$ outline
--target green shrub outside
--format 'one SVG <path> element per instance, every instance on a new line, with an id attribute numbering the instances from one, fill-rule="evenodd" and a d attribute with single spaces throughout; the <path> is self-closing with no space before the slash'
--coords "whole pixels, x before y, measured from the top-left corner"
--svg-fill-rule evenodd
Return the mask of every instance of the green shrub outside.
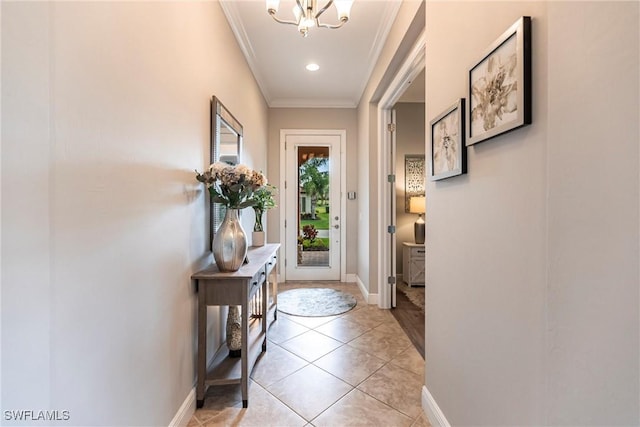
<path id="1" fill-rule="evenodd" d="M 312 242 L 307 239 L 303 240 L 303 251 L 325 251 L 329 250 L 329 238 L 317 238 Z"/>
<path id="2" fill-rule="evenodd" d="M 329 230 L 329 224 L 330 214 L 325 212 L 325 207 L 324 206 L 316 208 L 316 214 L 317 218 L 316 220 L 306 219 L 301 219 L 300 224 L 301 229 L 305 225 L 314 225 L 317 230 Z"/>

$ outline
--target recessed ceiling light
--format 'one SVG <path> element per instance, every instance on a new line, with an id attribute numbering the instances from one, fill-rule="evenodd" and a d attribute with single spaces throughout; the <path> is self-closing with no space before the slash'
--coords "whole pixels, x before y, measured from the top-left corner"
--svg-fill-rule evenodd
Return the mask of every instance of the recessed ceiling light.
<path id="1" fill-rule="evenodd" d="M 319 65 L 314 63 L 309 63 L 311 64 L 306 65 L 306 69 L 309 71 L 316 71 L 320 69 Z"/>

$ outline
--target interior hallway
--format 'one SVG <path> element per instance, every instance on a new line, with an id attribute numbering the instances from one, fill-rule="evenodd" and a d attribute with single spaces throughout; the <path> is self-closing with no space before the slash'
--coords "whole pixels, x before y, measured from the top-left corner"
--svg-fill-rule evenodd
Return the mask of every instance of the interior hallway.
<path id="1" fill-rule="evenodd" d="M 341 315 L 325 317 L 298 317 L 279 313 L 269 332 L 268 350 L 257 363 L 251 377 L 248 408 L 243 410 L 240 385 L 210 387 L 207 393 L 204 407 L 197 410 L 189 423 L 189 427 L 238 425 L 253 426 L 337 426 L 352 425 L 383 426 L 429 426 L 421 408 L 421 391 L 424 375 L 424 360 L 389 311 L 366 304 L 356 284 L 352 283 L 321 282 L 322 287 L 338 289 L 354 295 L 358 303 L 355 308 Z M 309 284 L 288 282 L 280 285 L 280 292 Z M 319 287 L 316 282 L 310 286 Z"/>

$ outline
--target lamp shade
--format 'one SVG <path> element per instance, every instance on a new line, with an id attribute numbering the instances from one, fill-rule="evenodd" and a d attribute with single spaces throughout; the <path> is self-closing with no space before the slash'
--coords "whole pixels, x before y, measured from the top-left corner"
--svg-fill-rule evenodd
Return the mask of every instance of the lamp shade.
<path id="1" fill-rule="evenodd" d="M 426 212 L 426 197 L 424 196 L 415 196 L 410 198 L 409 203 L 409 212 L 411 213 L 418 214 L 422 214 Z"/>

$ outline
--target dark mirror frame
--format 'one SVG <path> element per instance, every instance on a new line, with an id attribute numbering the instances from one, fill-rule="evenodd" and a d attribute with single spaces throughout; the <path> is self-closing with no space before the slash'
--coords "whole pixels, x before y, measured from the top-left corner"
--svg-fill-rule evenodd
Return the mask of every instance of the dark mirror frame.
<path id="1" fill-rule="evenodd" d="M 212 96 L 211 101 L 211 112 L 210 116 L 211 128 L 210 155 L 210 164 L 221 160 L 221 129 L 223 125 L 236 136 L 235 140 L 236 150 L 235 164 L 239 164 L 241 160 L 241 155 L 243 136 L 243 128 L 240 123 L 219 100 L 216 96 Z M 210 248 L 212 244 L 214 236 L 224 217 L 225 211 L 225 207 L 218 203 L 210 202 Z M 233 163 L 228 159 L 222 159 L 228 163 Z"/>

